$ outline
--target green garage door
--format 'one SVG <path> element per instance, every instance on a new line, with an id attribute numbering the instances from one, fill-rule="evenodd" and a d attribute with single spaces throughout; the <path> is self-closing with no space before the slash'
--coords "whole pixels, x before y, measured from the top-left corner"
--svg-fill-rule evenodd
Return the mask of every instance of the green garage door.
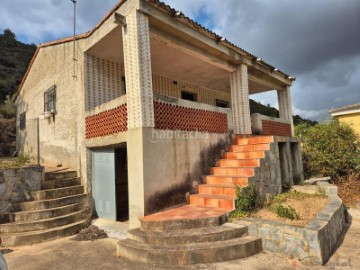
<path id="1" fill-rule="evenodd" d="M 115 164 L 114 149 L 99 149 L 93 151 L 93 196 L 95 204 L 95 210 L 99 218 L 102 218 L 116 221 L 116 201 L 115 178 Z"/>

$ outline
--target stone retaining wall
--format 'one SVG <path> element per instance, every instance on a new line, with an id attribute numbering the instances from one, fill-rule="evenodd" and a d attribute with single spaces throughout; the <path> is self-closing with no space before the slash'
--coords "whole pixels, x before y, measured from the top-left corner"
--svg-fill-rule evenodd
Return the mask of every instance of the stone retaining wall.
<path id="1" fill-rule="evenodd" d="M 44 172 L 43 167 L 39 166 L 27 166 L 29 167 L 14 168 L 4 169 L 0 169 L 0 213 L 8 212 L 12 210 L 12 204 L 25 201 L 31 199 L 31 192 L 34 191 L 40 190 Z"/>
<path id="2" fill-rule="evenodd" d="M 322 264 L 326 263 L 335 247 L 344 229 L 347 218 L 347 213 L 341 199 L 335 194 L 336 186 L 326 183 L 318 183 L 318 185 L 323 187 L 329 196 L 329 200 L 327 204 L 322 210 L 306 227 L 294 226 L 278 222 L 255 219 L 248 219 L 234 222 L 249 226 L 249 234 L 255 236 L 261 237 L 263 242 L 263 249 L 273 252 L 282 253 L 288 256 L 293 256 L 302 260 L 308 261 L 313 264 Z M 315 189 L 319 186 L 313 186 Z"/>

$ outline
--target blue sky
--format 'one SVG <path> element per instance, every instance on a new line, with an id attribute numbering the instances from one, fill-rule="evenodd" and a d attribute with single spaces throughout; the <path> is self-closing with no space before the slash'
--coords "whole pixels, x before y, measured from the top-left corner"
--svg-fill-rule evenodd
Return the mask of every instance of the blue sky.
<path id="1" fill-rule="evenodd" d="M 168 4 L 241 47 L 247 50 L 289 74 L 298 78 L 292 88 L 293 110 L 295 114 L 299 114 L 304 117 L 319 120 L 328 116 L 328 110 L 332 108 L 360 102 L 360 37 L 358 28 L 360 24 L 360 0 L 322 0 L 312 1 L 274 0 L 164 0 Z M 1 3 L 0 16 L 0 29 L 10 28 L 16 34 L 18 39 L 24 42 L 36 44 L 72 35 L 73 3 L 69 0 L 8 0 Z M 114 0 L 78 0 L 77 25 L 77 33 L 86 32 L 95 26 L 118 1 Z M 266 104 L 277 106 L 276 93 L 274 91 L 264 94 L 250 96 Z"/>

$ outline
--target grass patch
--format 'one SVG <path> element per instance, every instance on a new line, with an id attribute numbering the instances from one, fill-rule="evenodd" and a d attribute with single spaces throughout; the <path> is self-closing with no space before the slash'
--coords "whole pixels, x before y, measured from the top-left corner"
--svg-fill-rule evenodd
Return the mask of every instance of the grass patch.
<path id="1" fill-rule="evenodd" d="M 22 167 L 29 165 L 34 164 L 34 163 L 30 157 L 23 155 L 18 156 L 20 157 L 12 158 L 0 159 L 0 169 L 5 169 L 9 168 Z"/>

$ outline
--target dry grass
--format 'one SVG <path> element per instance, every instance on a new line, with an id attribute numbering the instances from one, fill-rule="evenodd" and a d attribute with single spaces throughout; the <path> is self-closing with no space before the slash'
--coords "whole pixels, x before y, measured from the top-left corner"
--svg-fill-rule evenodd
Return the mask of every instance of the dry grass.
<path id="1" fill-rule="evenodd" d="M 353 207 L 357 204 L 360 203 L 360 173 L 354 173 L 352 174 L 346 178 L 341 179 L 337 179 L 336 184 L 338 186 L 339 192 L 339 196 L 347 206 L 349 206 Z"/>
<path id="2" fill-rule="evenodd" d="M 36 164 L 28 158 L 24 157 L 17 157 L 15 158 L 0 158 L 0 169 L 14 168 L 18 167 L 22 167 Z"/>
<path id="3" fill-rule="evenodd" d="M 328 200 L 328 198 L 322 194 L 317 194 L 313 195 L 296 192 L 289 193 L 284 193 L 277 197 L 267 206 L 258 210 L 258 211 L 252 214 L 251 217 L 262 218 L 260 219 L 276 221 L 293 225 L 304 226 L 308 224 L 325 206 Z M 299 220 L 291 220 L 286 218 L 280 217 L 274 212 L 272 208 L 275 204 L 280 204 L 288 207 L 289 206 L 295 209 L 297 214 L 299 215 Z"/>

